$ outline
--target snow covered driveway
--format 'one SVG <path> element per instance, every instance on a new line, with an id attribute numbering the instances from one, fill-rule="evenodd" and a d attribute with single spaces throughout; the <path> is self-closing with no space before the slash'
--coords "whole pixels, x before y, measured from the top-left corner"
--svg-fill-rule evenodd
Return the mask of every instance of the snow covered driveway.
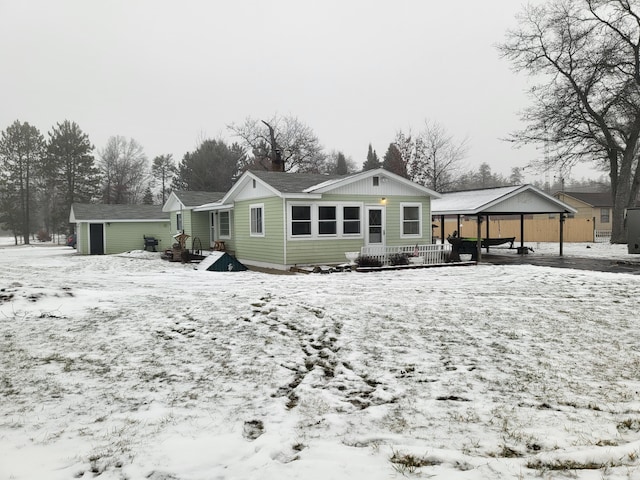
<path id="1" fill-rule="evenodd" d="M 179 480 L 202 479 L 386 479 L 412 475 L 421 478 L 551 478 L 568 473 L 578 478 L 640 478 L 640 342 L 637 322 L 640 291 L 639 276 L 527 266 L 484 265 L 364 274 L 276 276 L 253 272 L 223 273 L 194 270 L 192 266 L 163 262 L 156 253 L 134 252 L 120 256 L 82 257 L 65 247 L 1 247 L 0 253 L 0 478 L 29 479 L 85 478 Z"/>

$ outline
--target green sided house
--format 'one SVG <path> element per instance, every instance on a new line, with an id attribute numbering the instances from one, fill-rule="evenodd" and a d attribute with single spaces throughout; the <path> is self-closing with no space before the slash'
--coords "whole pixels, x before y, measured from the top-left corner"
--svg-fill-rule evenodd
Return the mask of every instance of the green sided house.
<path id="1" fill-rule="evenodd" d="M 161 210 L 161 206 L 142 205 L 82 204 L 74 203 L 71 208 L 69 222 L 75 224 L 77 248 L 79 254 L 115 254 L 133 250 L 141 250 L 145 248 L 145 236 L 155 238 L 158 242 L 157 250 L 171 248 L 173 241 L 171 234 L 169 215 Z"/>
<path id="2" fill-rule="evenodd" d="M 244 173 L 229 191 L 219 200 L 212 193 L 209 202 L 189 209 L 192 223 L 190 232 L 185 221 L 185 210 L 176 202 L 187 192 L 178 192 L 167 201 L 163 209 L 172 213 L 172 230 L 181 212 L 184 231 L 190 235 L 205 235 L 201 220 L 208 219 L 209 245 L 222 245 L 245 265 L 286 270 L 295 266 L 316 265 L 346 262 L 346 252 L 386 251 L 391 247 L 407 247 L 431 244 L 431 199 L 441 197 L 436 192 L 385 170 L 378 169 L 344 176 L 266 171 L 249 171 Z M 193 228 L 197 222 L 199 231 Z"/>
<path id="3" fill-rule="evenodd" d="M 185 246 L 188 250 L 213 248 L 219 236 L 215 229 L 216 225 L 214 212 L 205 211 L 195 211 L 196 207 L 213 202 L 219 202 L 224 196 L 225 192 L 181 191 L 173 191 L 165 203 L 162 209 L 166 214 L 170 215 L 171 231 L 174 235 L 185 233 L 190 236 L 186 241 Z"/>

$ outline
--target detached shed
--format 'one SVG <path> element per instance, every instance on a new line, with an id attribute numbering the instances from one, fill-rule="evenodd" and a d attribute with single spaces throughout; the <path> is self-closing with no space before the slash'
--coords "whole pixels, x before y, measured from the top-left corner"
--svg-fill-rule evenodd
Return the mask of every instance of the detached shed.
<path id="1" fill-rule="evenodd" d="M 559 218 L 559 254 L 563 255 L 563 226 L 566 214 L 576 214 L 576 209 L 531 185 L 514 186 L 446 193 L 440 198 L 432 201 L 432 216 L 440 219 L 441 229 L 441 237 L 444 241 L 444 221 L 446 216 L 457 216 L 459 225 L 461 216 L 471 216 L 476 217 L 477 225 L 475 236 L 477 243 L 477 254 L 480 259 L 483 239 L 490 239 L 492 234 L 489 230 L 489 216 L 518 216 L 520 220 L 520 253 L 526 253 L 524 231 L 525 216 L 540 214 L 557 214 Z M 481 228 L 484 220 L 485 229 Z M 485 246 L 491 243 L 486 241 Z"/>
<path id="2" fill-rule="evenodd" d="M 157 242 L 158 250 L 170 248 L 173 242 L 171 235 L 169 213 L 163 212 L 161 206 L 145 205 L 80 204 L 76 203 L 72 205 L 68 222 L 76 224 L 77 246 L 78 253 L 95 255 L 108 254 L 115 254 L 133 250 L 141 250 L 145 248 L 145 237 L 153 237 Z"/>

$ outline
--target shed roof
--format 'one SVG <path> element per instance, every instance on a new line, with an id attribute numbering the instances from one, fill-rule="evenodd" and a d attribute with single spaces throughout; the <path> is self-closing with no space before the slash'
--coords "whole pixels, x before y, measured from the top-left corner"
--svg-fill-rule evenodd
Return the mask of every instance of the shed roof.
<path id="1" fill-rule="evenodd" d="M 168 221 L 170 217 L 168 213 L 162 211 L 162 207 L 158 205 L 135 205 L 113 204 L 88 204 L 74 203 L 71 208 L 70 217 L 70 223 L 93 221 Z"/>
<path id="2" fill-rule="evenodd" d="M 445 193 L 441 198 L 432 200 L 432 215 L 453 215 L 518 214 L 565 213 L 576 213 L 575 209 L 531 185 L 524 185 Z"/>

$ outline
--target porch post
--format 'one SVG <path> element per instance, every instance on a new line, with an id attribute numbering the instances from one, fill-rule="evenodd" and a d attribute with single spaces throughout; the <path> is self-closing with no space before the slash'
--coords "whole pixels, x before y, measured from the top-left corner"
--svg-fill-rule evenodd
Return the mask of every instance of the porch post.
<path id="1" fill-rule="evenodd" d="M 524 214 L 520 213 L 520 233 L 521 241 L 520 246 L 521 248 L 520 253 L 524 253 Z"/>
<path id="2" fill-rule="evenodd" d="M 441 228 L 441 244 L 444 245 L 445 239 L 445 216 L 444 214 L 440 216 Z"/>

